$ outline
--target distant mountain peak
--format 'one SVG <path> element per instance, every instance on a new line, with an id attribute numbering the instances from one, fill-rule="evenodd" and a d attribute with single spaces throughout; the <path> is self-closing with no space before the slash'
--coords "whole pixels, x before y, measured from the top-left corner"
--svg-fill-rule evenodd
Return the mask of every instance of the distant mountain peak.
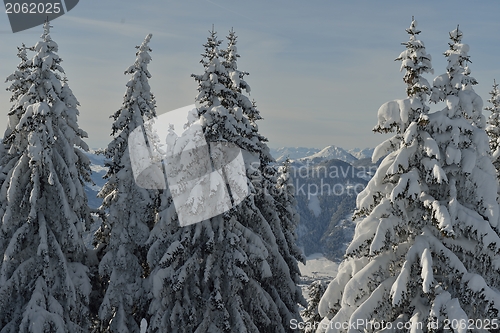
<path id="1" fill-rule="evenodd" d="M 349 153 L 358 159 L 362 159 L 369 158 L 371 159 L 374 149 L 375 148 L 362 148 L 364 149 L 359 148 L 356 148 L 348 150 Z"/>
<path id="2" fill-rule="evenodd" d="M 332 145 L 324 148 L 320 151 L 314 154 L 300 159 L 301 163 L 303 161 L 311 160 L 309 161 L 324 160 L 337 159 L 349 163 L 353 162 L 358 159 L 352 155 L 348 152 L 342 148 Z"/>

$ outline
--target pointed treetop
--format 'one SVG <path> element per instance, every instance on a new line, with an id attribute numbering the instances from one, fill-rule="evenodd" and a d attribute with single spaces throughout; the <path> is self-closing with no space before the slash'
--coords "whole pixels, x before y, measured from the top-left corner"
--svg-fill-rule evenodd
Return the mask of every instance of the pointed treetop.
<path id="1" fill-rule="evenodd" d="M 151 51 L 151 50 L 148 45 L 152 37 L 152 35 L 150 32 L 145 38 L 141 45 L 136 47 L 137 49 L 138 47 L 139 51 Z"/>
<path id="2" fill-rule="evenodd" d="M 235 32 L 233 28 L 231 28 L 231 30 L 229 32 L 229 36 L 227 36 L 228 42 L 229 43 L 236 41 L 237 37 Z"/>
<path id="3" fill-rule="evenodd" d="M 202 54 L 203 58 L 200 62 L 205 66 L 206 66 L 214 59 L 219 57 L 220 53 L 218 48 L 222 42 L 222 41 L 218 39 L 217 34 L 218 33 L 214 30 L 214 26 L 212 24 L 212 29 L 213 30 L 209 31 L 210 35 L 207 39 L 207 42 L 203 45 L 205 49 L 205 54 Z"/>
<path id="4" fill-rule="evenodd" d="M 406 32 L 414 36 L 415 35 L 417 35 L 421 33 L 421 31 L 416 28 L 418 23 L 417 22 L 414 18 L 414 16 L 412 16 L 412 21 L 409 28 L 405 30 L 407 31 Z"/>
<path id="5" fill-rule="evenodd" d="M 452 39 L 454 43 L 460 43 L 462 38 L 463 34 L 459 29 L 459 25 L 457 25 L 457 28 L 449 33 L 450 37 L 450 39 Z"/>
<path id="6" fill-rule="evenodd" d="M 449 43 L 450 49 L 443 54 L 448 58 L 448 64 L 447 69 L 450 74 L 455 73 L 451 76 L 455 76 L 457 72 L 461 75 L 469 75 L 466 68 L 468 63 L 471 63 L 470 58 L 468 55 L 469 50 L 469 46 L 467 44 L 463 44 L 462 41 L 463 33 L 459 29 L 459 25 L 456 26 L 458 27 L 449 33 L 451 41 Z M 475 80 L 470 80 L 473 81 L 475 82 Z"/>
<path id="7" fill-rule="evenodd" d="M 209 30 L 210 35 L 211 36 L 207 38 L 209 45 L 212 42 L 216 42 L 217 46 L 221 44 L 222 42 L 222 41 L 217 39 L 217 31 L 215 31 L 214 24 L 212 24 L 212 28 L 210 32 Z"/>
<path id="8" fill-rule="evenodd" d="M 51 40 L 50 33 L 50 28 L 54 27 L 52 26 L 51 26 L 49 21 L 48 19 L 48 17 L 43 26 L 44 32 L 42 36 L 40 37 L 46 42 L 47 42 Z"/>
<path id="9" fill-rule="evenodd" d="M 228 41 L 228 46 L 230 47 L 235 44 L 236 44 L 237 37 L 235 32 L 233 28 L 231 28 L 230 32 L 229 30 L 229 35 L 227 36 L 226 37 Z"/>
<path id="10" fill-rule="evenodd" d="M 426 53 L 425 46 L 422 41 L 417 39 L 417 35 L 422 31 L 416 29 L 417 21 L 412 17 L 411 27 L 405 30 L 410 36 L 409 41 L 401 44 L 407 48 L 395 60 L 403 62 L 401 64 L 400 70 L 406 72 L 403 80 L 407 85 L 407 93 L 408 97 L 418 97 L 423 101 L 425 101 L 430 90 L 430 86 L 426 79 L 421 76 L 425 73 L 433 73 L 431 61 L 432 57 Z"/>
<path id="11" fill-rule="evenodd" d="M 229 39 L 228 42 L 231 42 L 231 40 L 236 40 L 237 38 L 236 34 L 233 27 L 231 27 L 231 30 L 229 32 L 229 36 L 226 37 Z"/>
<path id="12" fill-rule="evenodd" d="M 233 29 L 230 29 L 228 37 L 227 35 L 228 46 L 226 50 L 222 52 L 225 59 L 225 61 L 226 67 L 230 70 L 237 70 L 237 59 L 241 56 L 237 53 L 237 49 L 236 45 L 237 43 L 237 38 L 236 34 Z M 249 74 L 245 72 L 240 73 L 243 74 L 241 78 L 245 75 Z"/>
<path id="13" fill-rule="evenodd" d="M 127 74 L 131 74 L 136 73 L 137 70 L 141 70 L 144 71 L 147 78 L 151 78 L 151 75 L 147 69 L 147 64 L 149 64 L 152 59 L 149 53 L 153 50 L 148 46 L 153 34 L 149 33 L 145 38 L 142 44 L 134 47 L 138 50 L 136 53 L 136 59 L 134 65 L 130 66 L 124 73 Z"/>

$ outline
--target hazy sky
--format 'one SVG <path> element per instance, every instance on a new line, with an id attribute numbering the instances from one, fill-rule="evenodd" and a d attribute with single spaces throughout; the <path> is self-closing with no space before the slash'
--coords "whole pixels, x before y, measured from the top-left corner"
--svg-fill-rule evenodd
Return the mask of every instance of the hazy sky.
<path id="1" fill-rule="evenodd" d="M 500 1 L 372 1 L 221 0 L 184 0 L 180 1 L 150 0 L 139 1 L 121 0 L 82 0 L 71 12 L 53 21 L 52 37 L 59 45 L 59 51 L 71 88 L 80 102 L 80 126 L 90 134 L 87 142 L 90 147 L 105 147 L 110 140 L 111 126 L 110 115 L 120 108 L 128 77 L 122 73 L 135 61 L 135 49 L 149 32 L 153 34 L 150 70 L 153 76 L 150 82 L 157 101 L 158 115 L 195 102 L 196 84 L 189 74 L 203 72 L 200 61 L 204 43 L 213 24 L 222 40 L 233 27 L 238 36 L 239 69 L 250 72 L 247 81 L 252 89 L 251 98 L 255 99 L 264 119 L 259 124 L 260 133 L 268 137 L 270 147 L 299 146 L 322 148 L 330 144 L 347 148 L 373 147 L 384 139 L 380 134 L 370 132 L 376 123 L 377 109 L 386 101 L 405 97 L 405 88 L 396 58 L 405 47 L 400 44 L 408 40 L 406 30 L 414 14 L 421 32 L 420 38 L 433 58 L 434 75 L 427 76 L 428 80 L 445 72 L 446 60 L 442 54 L 448 47 L 448 33 L 459 25 L 464 34 L 463 42 L 470 45 L 472 75 L 480 82 L 474 89 L 482 96 L 486 107 L 494 77 L 500 81 Z M 23 43 L 34 46 L 42 32 L 41 26 L 15 34 L 11 32 L 6 13 L 0 13 L 0 81 L 14 71 L 19 61 L 16 47 Z M 10 95 L 4 83 L 0 93 L 0 132 L 5 130 Z"/>

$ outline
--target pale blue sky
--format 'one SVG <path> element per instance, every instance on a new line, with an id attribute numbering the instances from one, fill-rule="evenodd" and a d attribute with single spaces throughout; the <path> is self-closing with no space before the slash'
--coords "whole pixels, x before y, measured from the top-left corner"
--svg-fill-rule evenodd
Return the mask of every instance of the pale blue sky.
<path id="1" fill-rule="evenodd" d="M 389 100 L 405 97 L 405 88 L 396 58 L 405 47 L 400 44 L 409 38 L 405 31 L 414 15 L 422 32 L 420 36 L 432 56 L 435 74 L 427 77 L 431 82 L 433 77 L 445 72 L 446 61 L 442 54 L 448 47 L 448 33 L 459 24 L 470 50 L 472 75 L 480 82 L 475 89 L 482 96 L 486 107 L 494 77 L 500 81 L 500 1 L 341 1 L 255 0 L 251 1 L 227 0 L 190 0 L 176 1 L 154 0 L 135 1 L 123 0 L 82 0 L 71 12 L 53 21 L 52 37 L 60 46 L 59 52 L 73 92 L 80 102 L 80 126 L 90 134 L 87 140 L 90 147 L 105 147 L 110 140 L 111 114 L 120 108 L 128 77 L 122 73 L 135 60 L 135 49 L 148 33 L 152 33 L 151 87 L 156 96 L 158 114 L 193 103 L 197 93 L 196 84 L 189 74 L 202 72 L 200 61 L 204 43 L 213 24 L 222 39 L 233 26 L 239 37 L 240 69 L 250 72 L 247 81 L 252 87 L 251 97 L 255 99 L 264 119 L 259 125 L 261 133 L 268 137 L 270 147 L 291 146 L 322 147 L 335 145 L 347 148 L 372 147 L 383 140 L 383 136 L 372 132 L 379 106 Z M 0 13 L 0 82 L 14 71 L 17 64 L 16 47 L 22 43 L 34 46 L 42 32 L 41 26 L 16 34 L 11 33 L 6 14 Z M 0 133 L 5 130 L 10 95 L 4 83 L 0 91 Z"/>

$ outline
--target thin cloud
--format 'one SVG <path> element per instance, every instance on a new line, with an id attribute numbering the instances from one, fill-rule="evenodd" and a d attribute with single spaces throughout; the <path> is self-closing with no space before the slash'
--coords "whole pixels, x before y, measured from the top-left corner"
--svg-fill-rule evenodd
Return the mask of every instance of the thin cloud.
<path id="1" fill-rule="evenodd" d="M 63 20 L 69 23 L 73 26 L 76 24 L 83 28 L 93 30 L 105 31 L 109 34 L 110 32 L 116 34 L 129 37 L 135 35 L 147 35 L 149 32 L 156 36 L 174 38 L 182 38 L 182 35 L 157 30 L 153 31 L 148 27 L 141 24 L 133 24 L 126 22 L 115 22 L 106 20 L 86 18 L 71 16 L 63 16 L 57 19 L 59 20 Z"/>

